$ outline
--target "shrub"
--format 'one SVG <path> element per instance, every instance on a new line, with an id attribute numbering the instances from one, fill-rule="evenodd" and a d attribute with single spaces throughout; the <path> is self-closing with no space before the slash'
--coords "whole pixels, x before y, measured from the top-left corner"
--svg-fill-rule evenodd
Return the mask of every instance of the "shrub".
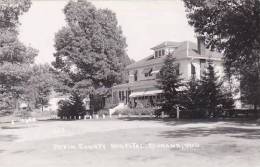
<path id="1" fill-rule="evenodd" d="M 59 101 L 58 106 L 59 104 L 58 115 L 60 117 L 65 117 L 63 116 L 70 117 L 76 117 L 85 115 L 86 111 L 84 106 L 83 105 L 82 99 L 78 93 L 74 92 L 73 91 L 69 99 L 70 100 L 63 100 Z"/>

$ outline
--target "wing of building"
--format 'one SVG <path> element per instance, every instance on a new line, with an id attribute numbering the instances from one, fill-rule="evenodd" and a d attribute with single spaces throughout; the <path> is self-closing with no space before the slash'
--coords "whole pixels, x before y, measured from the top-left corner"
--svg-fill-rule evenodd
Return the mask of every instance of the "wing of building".
<path id="1" fill-rule="evenodd" d="M 167 41 L 160 44 L 156 46 L 151 48 L 155 52 L 151 55 L 145 58 L 126 67 L 128 74 L 129 82 L 125 84 L 117 85 L 112 88 L 112 100 L 114 104 L 122 102 L 131 106 L 135 107 L 140 101 L 143 106 L 153 106 L 158 99 L 160 99 L 161 95 L 164 92 L 158 88 L 157 80 L 159 72 L 164 63 L 167 54 L 171 54 L 172 56 L 176 58 L 176 63 L 178 64 L 179 72 L 185 80 L 189 80 L 193 76 L 199 80 L 205 67 L 205 65 L 208 59 L 212 59 L 216 71 L 220 74 L 218 75 L 223 75 L 222 55 L 217 52 L 213 52 L 205 48 L 204 42 L 199 38 L 198 39 L 197 44 L 189 41 L 177 42 Z"/>

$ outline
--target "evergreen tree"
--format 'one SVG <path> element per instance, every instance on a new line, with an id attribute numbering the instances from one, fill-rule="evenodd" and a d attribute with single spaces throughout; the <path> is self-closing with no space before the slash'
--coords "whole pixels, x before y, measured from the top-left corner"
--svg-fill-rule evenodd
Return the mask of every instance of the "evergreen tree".
<path id="1" fill-rule="evenodd" d="M 201 108 L 207 109 L 206 110 L 209 116 L 211 116 L 215 117 L 218 115 L 217 110 L 218 105 L 222 105 L 223 95 L 221 90 L 223 82 L 219 81 L 219 78 L 216 73 L 213 66 L 212 61 L 209 60 L 207 69 L 204 71 L 202 77 L 201 75 L 200 85 L 201 99 L 203 103 L 201 103 Z"/>
<path id="2" fill-rule="evenodd" d="M 59 103 L 58 116 L 62 117 L 67 116 L 65 117 L 74 119 L 75 115 L 78 119 L 78 116 L 82 116 L 85 115 L 86 110 L 85 109 L 82 97 L 80 96 L 79 92 L 73 91 L 72 90 L 70 98 L 67 100 L 61 100 Z"/>
<path id="3" fill-rule="evenodd" d="M 163 91 L 163 99 L 160 104 L 161 109 L 159 110 L 164 112 L 170 116 L 176 116 L 176 106 L 178 105 L 182 105 L 182 101 L 183 91 L 179 90 L 185 85 L 182 82 L 181 74 L 179 72 L 178 66 L 175 62 L 175 58 L 174 58 L 171 54 L 167 55 L 163 66 L 160 71 L 159 79 L 158 80 L 159 86 Z"/>
<path id="4" fill-rule="evenodd" d="M 200 81 L 196 80 L 195 78 L 191 78 L 191 80 L 186 84 L 187 88 L 185 92 L 185 96 L 184 96 L 185 101 L 183 104 L 184 108 L 190 112 L 191 112 L 192 119 L 193 118 L 202 118 L 206 116 L 205 113 L 205 109 L 203 104 L 205 103 L 203 98 L 201 98 L 202 94 L 201 90 Z"/>
<path id="5" fill-rule="evenodd" d="M 85 114 L 84 111 L 85 113 L 85 109 L 82 97 L 80 95 L 78 92 L 72 92 L 70 97 L 71 109 L 72 107 L 71 111 L 71 115 L 74 116 L 81 116 Z"/>

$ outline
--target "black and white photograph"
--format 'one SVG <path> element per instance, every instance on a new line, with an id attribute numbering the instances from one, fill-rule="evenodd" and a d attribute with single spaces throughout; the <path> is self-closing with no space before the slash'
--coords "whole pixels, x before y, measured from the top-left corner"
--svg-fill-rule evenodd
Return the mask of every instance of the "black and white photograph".
<path id="1" fill-rule="evenodd" d="M 260 0 L 0 0 L 0 167 L 260 167 Z"/>

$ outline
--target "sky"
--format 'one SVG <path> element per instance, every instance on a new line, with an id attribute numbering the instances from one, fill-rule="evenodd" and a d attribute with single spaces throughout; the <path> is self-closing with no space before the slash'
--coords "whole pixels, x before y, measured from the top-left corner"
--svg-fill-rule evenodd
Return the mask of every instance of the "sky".
<path id="1" fill-rule="evenodd" d="M 186 40 L 195 41 L 195 35 L 192 27 L 188 25 L 184 5 L 181 0 L 89 0 L 98 8 L 106 8 L 110 9 L 116 13 L 119 25 L 121 26 L 128 46 L 127 51 L 129 57 L 137 61 L 152 54 L 153 53 L 150 48 L 165 41 L 177 41 L 177 42 Z M 49 63 L 54 60 L 53 53 L 55 52 L 54 43 L 54 35 L 64 26 L 66 26 L 65 17 L 62 10 L 69 0 L 32 0 L 32 5 L 29 11 L 20 17 L 21 26 L 19 28 L 20 33 L 19 38 L 22 42 L 39 50 L 39 54 L 36 58 L 36 63 Z"/>

